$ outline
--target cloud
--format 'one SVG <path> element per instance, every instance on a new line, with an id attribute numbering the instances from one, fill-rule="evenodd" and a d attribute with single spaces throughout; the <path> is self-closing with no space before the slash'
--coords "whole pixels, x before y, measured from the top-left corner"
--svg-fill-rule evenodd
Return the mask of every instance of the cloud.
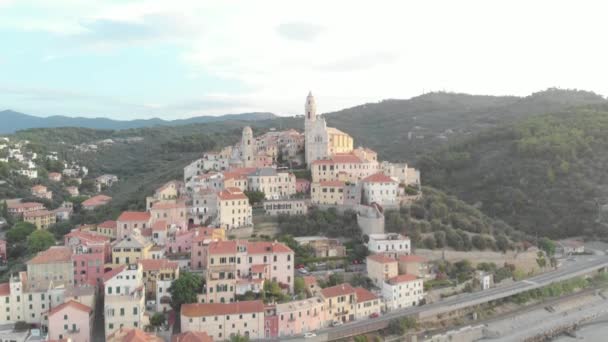
<path id="1" fill-rule="evenodd" d="M 276 29 L 280 36 L 285 39 L 292 40 L 308 42 L 312 41 L 325 29 L 321 26 L 304 22 L 292 22 L 288 23 L 284 23 L 279 25 Z"/>
<path id="2" fill-rule="evenodd" d="M 390 64 L 396 62 L 398 59 L 398 55 L 393 53 L 385 52 L 368 52 L 363 54 L 355 56 L 351 56 L 318 66 L 318 69 L 323 71 L 344 72 L 368 69 L 381 65 Z"/>

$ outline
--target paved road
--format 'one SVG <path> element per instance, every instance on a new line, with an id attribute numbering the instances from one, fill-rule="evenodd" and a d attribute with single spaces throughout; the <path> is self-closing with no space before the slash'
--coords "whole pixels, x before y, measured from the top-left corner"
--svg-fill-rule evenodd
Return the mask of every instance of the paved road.
<path id="1" fill-rule="evenodd" d="M 608 267 L 608 256 L 593 255 L 577 257 L 570 261 L 565 260 L 559 269 L 541 274 L 521 281 L 479 292 L 471 293 L 450 297 L 438 302 L 422 306 L 412 307 L 390 312 L 375 319 L 351 322 L 338 327 L 323 329 L 316 332 L 317 336 L 316 338 L 305 339 L 301 336 L 289 338 L 281 338 L 281 340 L 298 341 L 328 341 L 328 333 L 339 333 L 352 331 L 370 324 L 372 322 L 387 322 L 395 318 L 413 315 L 420 315 L 420 317 L 427 317 L 467 307 L 510 296 L 519 293 L 548 285 L 552 283 L 580 276 L 604 267 Z"/>

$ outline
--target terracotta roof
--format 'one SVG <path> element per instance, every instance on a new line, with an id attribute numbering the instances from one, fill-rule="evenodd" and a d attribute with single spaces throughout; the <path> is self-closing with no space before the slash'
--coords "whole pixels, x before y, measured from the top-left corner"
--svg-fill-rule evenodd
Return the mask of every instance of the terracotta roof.
<path id="1" fill-rule="evenodd" d="M 378 299 L 378 297 L 373 293 L 366 289 L 361 287 L 358 287 L 354 289 L 357 296 L 357 301 L 358 303 Z"/>
<path id="2" fill-rule="evenodd" d="M 27 264 L 43 264 L 58 263 L 71 262 L 71 258 L 72 252 L 70 248 L 62 246 L 53 246 L 46 250 L 38 253 L 34 258 L 27 262 Z"/>
<path id="3" fill-rule="evenodd" d="M 421 256 L 415 255 L 402 255 L 398 257 L 398 261 L 401 262 L 416 262 L 421 263 L 429 261 L 425 258 Z"/>
<path id="4" fill-rule="evenodd" d="M 54 215 L 53 213 L 47 210 L 34 210 L 36 211 L 24 212 L 23 214 L 25 219 L 26 218 L 30 218 L 46 216 Z"/>
<path id="5" fill-rule="evenodd" d="M 311 164 L 315 165 L 320 164 L 318 165 L 329 164 L 335 164 L 358 163 L 362 163 L 361 159 L 355 155 L 350 153 L 337 153 L 339 154 L 335 154 L 329 159 L 316 160 Z"/>
<path id="6" fill-rule="evenodd" d="M 236 253 L 237 247 L 237 241 L 235 240 L 230 240 L 228 241 L 215 241 L 210 243 L 209 246 L 209 255 L 216 254 L 232 254 Z"/>
<path id="7" fill-rule="evenodd" d="M 395 284 L 413 281 L 418 279 L 415 275 L 407 274 L 402 274 L 388 279 L 388 282 L 391 284 Z"/>
<path id="8" fill-rule="evenodd" d="M 166 269 L 170 269 L 174 270 L 178 268 L 179 266 L 177 262 L 171 261 L 167 259 L 143 259 L 138 262 L 142 265 L 143 271 L 157 270 Z"/>
<path id="9" fill-rule="evenodd" d="M 195 228 L 194 233 L 195 233 L 193 239 L 195 241 L 201 241 L 207 239 L 212 236 L 216 228 L 217 229 L 221 229 L 221 228 L 201 227 L 199 228 Z"/>
<path id="10" fill-rule="evenodd" d="M 141 212 L 129 211 L 125 211 L 118 217 L 117 221 L 149 221 L 150 217 L 150 212 Z"/>
<path id="11" fill-rule="evenodd" d="M 387 176 L 381 172 L 378 172 L 363 179 L 362 182 L 373 183 L 387 183 L 389 182 L 396 183 L 391 177 Z"/>
<path id="12" fill-rule="evenodd" d="M 83 231 L 76 230 L 72 230 L 72 231 L 64 236 L 69 238 L 71 237 L 75 237 L 92 242 L 109 242 L 110 238 L 105 236 L 94 233 Z"/>
<path id="13" fill-rule="evenodd" d="M 98 228 L 105 228 L 116 229 L 117 227 L 117 222 L 112 220 L 108 220 L 103 222 L 99 224 L 98 223 Z"/>
<path id="14" fill-rule="evenodd" d="M 341 187 L 345 186 L 345 182 L 336 180 L 331 180 L 333 181 L 321 181 L 319 182 L 320 186 L 335 187 Z"/>
<path id="15" fill-rule="evenodd" d="M 45 186 L 39 185 L 35 185 L 34 187 L 33 185 L 31 189 L 34 191 L 46 191 L 47 188 Z"/>
<path id="16" fill-rule="evenodd" d="M 238 314 L 257 313 L 265 311 L 263 301 L 259 300 L 255 300 L 253 301 L 244 301 L 232 303 L 205 303 L 183 304 L 181 307 L 181 314 L 188 317 L 194 317 Z"/>
<path id="17" fill-rule="evenodd" d="M 331 287 L 325 288 L 321 290 L 321 294 L 326 298 L 334 297 L 352 294 L 355 293 L 355 289 L 349 284 L 348 283 L 344 283 Z"/>
<path id="18" fill-rule="evenodd" d="M 152 334 L 147 333 L 139 329 L 135 328 L 125 328 L 123 327 L 106 337 L 108 341 L 117 342 L 164 342 L 164 339 Z"/>
<path id="19" fill-rule="evenodd" d="M 247 175 L 245 174 L 233 172 L 224 172 L 223 175 L 225 180 L 236 179 L 245 180 L 247 179 Z"/>
<path id="20" fill-rule="evenodd" d="M 56 177 L 61 176 L 61 174 L 57 172 L 52 172 L 48 173 L 48 176 L 51 177 Z"/>
<path id="21" fill-rule="evenodd" d="M 306 286 L 306 287 L 310 287 L 310 285 L 315 285 L 317 284 L 317 280 L 315 276 L 304 276 L 303 279 Z"/>
<path id="22" fill-rule="evenodd" d="M 6 296 L 10 294 L 10 283 L 6 282 L 8 283 L 1 283 L 0 286 L 0 296 Z"/>
<path id="23" fill-rule="evenodd" d="M 247 242 L 247 250 L 248 254 L 257 254 L 278 253 L 294 253 L 288 246 L 284 244 L 279 242 L 259 241 L 253 242 Z"/>
<path id="24" fill-rule="evenodd" d="M 23 203 L 9 203 L 8 206 L 9 209 L 14 209 L 25 208 L 23 209 L 33 208 L 44 207 L 43 204 L 36 202 L 25 202 Z"/>
<path id="25" fill-rule="evenodd" d="M 175 335 L 172 336 L 171 342 L 213 342 L 213 340 L 206 332 L 198 331 L 190 331 L 188 332 L 187 332 Z"/>
<path id="26" fill-rule="evenodd" d="M 389 257 L 383 254 L 374 254 L 367 257 L 368 260 L 372 260 L 379 263 L 390 263 L 397 262 L 397 260 Z"/>
<path id="27" fill-rule="evenodd" d="M 88 306 L 76 301 L 72 300 L 69 301 L 55 307 L 49 312 L 49 316 L 51 316 L 56 313 L 64 309 L 64 308 L 71 307 L 84 312 L 88 314 L 92 311 L 91 307 Z"/>
<path id="28" fill-rule="evenodd" d="M 94 206 L 103 205 L 107 203 L 113 199 L 109 196 L 103 195 L 98 195 L 90 198 L 82 202 L 81 204 L 83 207 Z"/>
<path id="29" fill-rule="evenodd" d="M 252 265 L 251 268 L 251 272 L 256 273 L 263 273 L 265 271 L 266 267 L 266 265 L 264 264 L 258 264 L 256 265 Z"/>
<path id="30" fill-rule="evenodd" d="M 104 272 L 103 278 L 104 282 L 106 282 L 111 279 L 115 276 L 123 271 L 126 267 L 126 265 L 122 265 L 118 266 L 105 273 Z"/>
<path id="31" fill-rule="evenodd" d="M 232 187 L 231 187 L 217 193 L 220 200 L 234 200 L 247 199 L 247 197 L 240 189 Z"/>
<path id="32" fill-rule="evenodd" d="M 152 230 L 155 231 L 163 231 L 167 230 L 167 222 L 164 220 L 158 220 L 160 221 L 156 221 L 152 226 Z"/>

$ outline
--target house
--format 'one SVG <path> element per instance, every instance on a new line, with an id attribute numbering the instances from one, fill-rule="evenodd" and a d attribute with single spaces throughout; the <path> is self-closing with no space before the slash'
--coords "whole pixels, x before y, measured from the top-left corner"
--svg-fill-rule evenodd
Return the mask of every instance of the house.
<path id="1" fill-rule="evenodd" d="M 70 339 L 75 342 L 92 342 L 93 322 L 94 317 L 92 308 L 76 301 L 72 300 L 55 307 L 49 312 L 48 317 L 49 324 L 48 339 L 55 340 Z"/>
<path id="2" fill-rule="evenodd" d="M 152 207 L 149 212 L 150 213 L 149 222 L 151 224 L 158 221 L 164 221 L 166 225 L 174 225 L 178 227 L 187 229 L 187 224 L 188 220 L 187 215 L 187 209 L 186 205 L 184 201 L 165 201 L 161 202 L 152 203 Z"/>
<path id="3" fill-rule="evenodd" d="M 248 175 L 248 189 L 251 191 L 257 191 L 265 193 L 265 199 L 275 199 L 288 198 L 296 193 L 296 178 L 294 174 L 287 172 L 277 172 L 276 168 L 268 167 L 263 167 Z"/>
<path id="4" fill-rule="evenodd" d="M 66 192 L 67 192 L 71 195 L 69 196 L 77 196 L 79 195 L 79 191 L 78 187 L 74 186 L 69 186 L 65 188 Z"/>
<path id="5" fill-rule="evenodd" d="M 561 250 L 562 254 L 566 255 L 577 254 L 581 254 L 585 252 L 585 247 L 583 242 L 579 240 L 569 239 L 565 240 L 558 241 L 557 246 L 559 250 Z"/>
<path id="6" fill-rule="evenodd" d="M 311 248 L 315 257 L 319 258 L 334 257 L 342 257 L 346 256 L 346 249 L 339 240 L 335 239 L 330 239 L 326 237 L 320 236 L 311 236 L 307 237 L 297 237 L 293 239 L 301 246 L 307 246 Z"/>
<path id="7" fill-rule="evenodd" d="M 383 172 L 378 172 L 367 177 L 361 180 L 362 188 L 362 203 L 369 205 L 373 203 L 376 203 L 386 208 L 391 207 L 398 207 L 399 203 L 398 198 L 399 194 L 398 187 L 398 182 L 387 176 Z"/>
<path id="8" fill-rule="evenodd" d="M 153 195 L 146 198 L 146 210 L 150 210 L 155 203 L 167 201 L 173 201 L 177 200 L 180 196 L 184 188 L 184 182 L 173 180 L 166 183 L 162 186 L 155 190 L 155 192 Z"/>
<path id="9" fill-rule="evenodd" d="M 275 281 L 286 290 L 293 292 L 293 274 L 294 252 L 283 243 L 259 241 L 231 240 L 229 241 L 216 241 L 210 242 L 207 248 L 206 277 L 206 287 L 201 300 L 208 303 L 216 303 L 233 302 L 238 294 L 243 294 L 249 291 L 256 293 L 262 290 L 264 281 Z"/>
<path id="10" fill-rule="evenodd" d="M 383 307 L 382 302 L 378 296 L 370 291 L 364 288 L 360 287 L 355 288 L 356 299 L 357 301 L 355 313 L 355 320 L 366 319 L 373 315 L 379 315 L 381 312 Z"/>
<path id="11" fill-rule="evenodd" d="M 381 253 L 396 259 L 399 255 L 409 255 L 411 252 L 411 241 L 408 237 L 395 233 L 388 233 L 386 234 L 369 234 L 368 249 L 371 253 Z"/>
<path id="12" fill-rule="evenodd" d="M 311 184 L 311 201 L 313 204 L 330 205 L 343 205 L 345 202 L 344 195 L 346 184 L 345 182 L 337 180 L 331 181 L 324 181 L 316 182 Z"/>
<path id="13" fill-rule="evenodd" d="M 311 298 L 278 304 L 276 304 L 276 314 L 278 317 L 278 337 L 293 336 L 324 328 L 330 319 L 325 308 L 325 301 L 319 297 L 311 297 Z"/>
<path id="14" fill-rule="evenodd" d="M 202 331 L 198 332 L 194 332 L 190 331 L 191 332 L 180 333 L 182 334 L 173 335 L 171 339 L 171 342 L 213 342 L 213 340 L 206 332 Z"/>
<path id="15" fill-rule="evenodd" d="M 337 153 L 325 159 L 316 160 L 311 163 L 310 169 L 313 183 L 325 181 L 333 181 L 338 180 L 352 182 L 357 182 L 379 171 L 379 165 L 377 161 L 365 160 L 353 153 Z"/>
<path id="16" fill-rule="evenodd" d="M 164 339 L 153 334 L 144 332 L 143 330 L 136 328 L 130 328 L 122 327 L 106 337 L 106 342 L 164 342 Z"/>
<path id="17" fill-rule="evenodd" d="M 109 220 L 101 223 L 97 225 L 97 232 L 101 235 L 114 239 L 116 238 L 116 234 L 117 222 L 115 221 Z"/>
<path id="18" fill-rule="evenodd" d="M 389 257 L 383 254 L 375 254 L 367 257 L 366 262 L 366 267 L 368 276 L 374 283 L 377 288 L 382 288 L 383 282 L 389 279 L 398 275 L 398 265 L 397 260 Z"/>
<path id="19" fill-rule="evenodd" d="M 218 197 L 216 191 L 211 189 L 198 189 L 200 190 L 193 191 L 191 204 L 189 206 L 189 223 L 198 225 L 205 224 L 217 215 L 218 209 Z"/>
<path id="20" fill-rule="evenodd" d="M 207 259 L 208 245 L 213 241 L 218 241 L 225 240 L 225 230 L 220 228 L 199 227 L 194 229 L 194 236 L 192 237 L 190 250 L 191 260 L 191 269 L 198 270 L 206 269 L 207 265 Z"/>
<path id="21" fill-rule="evenodd" d="M 143 279 L 147 293 L 146 297 L 150 300 L 157 299 L 155 300 L 160 300 L 160 298 L 156 298 L 156 293 L 157 281 L 163 281 L 167 280 L 171 282 L 179 278 L 179 267 L 178 263 L 167 259 L 144 259 L 139 261 L 142 267 L 143 273 Z"/>
<path id="22" fill-rule="evenodd" d="M 401 255 L 397 257 L 399 274 L 411 274 L 419 278 L 427 279 L 427 278 L 431 277 L 428 260 L 426 258 L 416 255 Z"/>
<path id="23" fill-rule="evenodd" d="M 74 230 L 64 236 L 64 245 L 72 249 L 72 259 L 74 267 L 74 279 L 75 285 L 83 285 L 87 284 L 93 286 L 102 285 L 105 263 L 110 260 L 111 247 L 110 246 L 110 238 L 90 232 L 86 232 Z"/>
<path id="24" fill-rule="evenodd" d="M 56 217 L 56 221 L 64 221 L 69 220 L 73 212 L 73 208 L 62 207 L 60 207 L 52 211 L 55 215 Z"/>
<path id="25" fill-rule="evenodd" d="M 8 207 L 8 211 L 13 217 L 22 218 L 24 213 L 29 212 L 43 210 L 45 209 L 44 205 L 40 203 L 36 202 L 21 202 L 18 201 L 14 202 L 7 203 Z"/>
<path id="26" fill-rule="evenodd" d="M 118 330 L 123 328 L 144 328 L 149 322 L 147 315 L 145 315 L 145 290 L 143 280 L 143 270 L 141 265 L 137 264 L 131 264 L 127 265 L 121 265 L 104 274 L 104 300 L 105 336 L 109 336 Z"/>
<path id="27" fill-rule="evenodd" d="M 106 188 L 110 187 L 115 183 L 118 181 L 118 177 L 114 175 L 110 174 L 105 174 L 96 178 L 96 182 L 98 189 L 100 192 L 102 188 L 106 187 Z"/>
<path id="28" fill-rule="evenodd" d="M 421 303 L 424 298 L 424 291 L 423 280 L 413 275 L 407 274 L 402 274 L 386 280 L 382 285 L 382 295 L 385 301 L 386 309 L 390 311 L 418 305 Z"/>
<path id="29" fill-rule="evenodd" d="M 274 216 L 283 215 L 303 215 L 307 214 L 308 210 L 308 199 L 279 199 L 277 200 L 265 200 L 262 204 L 266 215 Z"/>
<path id="30" fill-rule="evenodd" d="M 254 301 L 244 301 L 233 303 L 206 303 L 184 304 L 181 307 L 181 330 L 183 333 L 188 332 L 197 332 L 204 331 L 212 338 L 219 341 L 224 340 L 228 340 L 231 336 L 238 335 L 244 336 L 254 340 L 263 339 L 265 335 L 265 310 L 264 303 L 260 300 Z"/>
<path id="31" fill-rule="evenodd" d="M 52 200 L 52 191 L 48 191 L 46 186 L 40 185 L 36 185 L 32 187 L 31 188 L 31 192 L 32 196 L 39 198 Z"/>
<path id="32" fill-rule="evenodd" d="M 252 225 L 252 210 L 247 196 L 238 188 L 228 188 L 219 192 L 217 196 L 218 200 L 218 226 L 225 229 L 231 229 L 244 227 L 248 227 Z"/>
<path id="33" fill-rule="evenodd" d="M 46 210 L 39 210 L 35 211 L 31 211 L 23 213 L 23 221 L 31 223 L 35 225 L 37 229 L 47 229 L 52 225 L 56 223 L 56 213 Z"/>
<path id="34" fill-rule="evenodd" d="M 86 200 L 81 203 L 81 207 L 85 210 L 93 210 L 98 207 L 105 205 L 111 201 L 113 199 L 109 196 L 103 195 L 96 195 Z"/>
<path id="35" fill-rule="evenodd" d="M 494 282 L 493 275 L 494 274 L 483 271 L 477 270 L 475 276 L 476 280 L 479 284 L 480 291 L 481 290 L 488 290 L 493 284 Z"/>
<path id="36" fill-rule="evenodd" d="M 136 263 L 140 260 L 149 259 L 150 257 L 150 250 L 154 244 L 147 240 L 139 233 L 134 233 L 124 238 L 113 243 L 112 250 L 112 259 L 113 263 L 118 265 Z"/>
<path id="37" fill-rule="evenodd" d="M 125 211 L 118 217 L 117 222 L 117 239 L 123 239 L 134 232 L 135 229 L 137 229 L 141 232 L 145 229 L 150 227 L 151 212 L 145 212 Z"/>
<path id="38" fill-rule="evenodd" d="M 48 174 L 48 179 L 51 181 L 57 182 L 61 181 L 62 177 L 61 173 L 55 172 L 51 172 L 49 173 Z"/>
<path id="39" fill-rule="evenodd" d="M 47 288 L 51 285 L 68 287 L 74 285 L 74 268 L 72 260 L 72 251 L 69 247 L 61 246 L 53 246 L 48 249 L 39 253 L 27 262 L 27 272 L 28 278 L 27 285 L 29 289 L 43 289 Z"/>
<path id="40" fill-rule="evenodd" d="M 356 292 L 354 287 L 347 283 L 325 288 L 321 290 L 321 295 L 325 303 L 325 308 L 327 311 L 326 315 L 332 320 L 331 322 L 336 321 L 345 323 L 355 320 L 356 312 L 355 314 L 357 304 L 356 299 Z"/>

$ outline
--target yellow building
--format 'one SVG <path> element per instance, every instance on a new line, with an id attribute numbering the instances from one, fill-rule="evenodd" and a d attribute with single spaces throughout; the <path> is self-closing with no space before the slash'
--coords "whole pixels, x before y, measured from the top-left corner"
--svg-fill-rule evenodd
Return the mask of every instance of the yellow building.
<path id="1" fill-rule="evenodd" d="M 320 181 L 322 182 L 312 183 L 311 188 L 311 200 L 312 204 L 333 205 L 339 205 L 344 204 L 344 191 L 345 183 L 341 181 Z"/>
<path id="2" fill-rule="evenodd" d="M 37 229 L 46 229 L 50 226 L 56 223 L 56 216 L 54 213 L 47 210 L 36 210 L 38 211 L 26 212 L 23 215 L 24 221 L 31 223 L 35 225 Z"/>
<path id="3" fill-rule="evenodd" d="M 140 235 L 135 233 L 115 243 L 112 248 L 112 259 L 114 264 L 130 264 L 138 262 L 145 259 L 150 259 L 151 255 L 150 251 L 153 246 L 152 242 L 148 241 Z"/>
<path id="4" fill-rule="evenodd" d="M 178 263 L 167 259 L 145 259 L 139 261 L 143 270 L 143 279 L 148 299 L 154 299 L 156 293 L 157 281 L 176 280 L 179 276 L 179 267 Z"/>
<path id="5" fill-rule="evenodd" d="M 238 188 L 228 188 L 218 193 L 219 225 L 221 228 L 228 229 L 251 226 L 252 222 L 252 210 L 247 196 Z"/>
<path id="6" fill-rule="evenodd" d="M 375 255 L 368 256 L 366 260 L 366 264 L 368 276 L 374 283 L 377 287 L 382 288 L 383 284 L 385 281 L 398 275 L 398 264 L 397 260 L 389 257 L 383 254 L 373 254 Z"/>
<path id="7" fill-rule="evenodd" d="M 107 220 L 97 225 L 97 233 L 104 236 L 108 237 L 112 239 L 116 239 L 116 235 L 117 225 L 116 221 Z"/>
<path id="8" fill-rule="evenodd" d="M 332 321 L 336 321 L 344 323 L 355 320 L 357 303 L 356 296 L 356 290 L 348 282 L 331 287 L 325 288 L 321 290 L 321 295 L 325 302 L 325 307 L 328 312 L 328 317 L 331 317 Z"/>
<path id="9" fill-rule="evenodd" d="M 353 138 L 348 134 L 335 128 L 331 127 L 327 127 L 327 132 L 329 140 L 328 147 L 330 155 L 338 153 L 350 153 L 353 149 Z"/>

